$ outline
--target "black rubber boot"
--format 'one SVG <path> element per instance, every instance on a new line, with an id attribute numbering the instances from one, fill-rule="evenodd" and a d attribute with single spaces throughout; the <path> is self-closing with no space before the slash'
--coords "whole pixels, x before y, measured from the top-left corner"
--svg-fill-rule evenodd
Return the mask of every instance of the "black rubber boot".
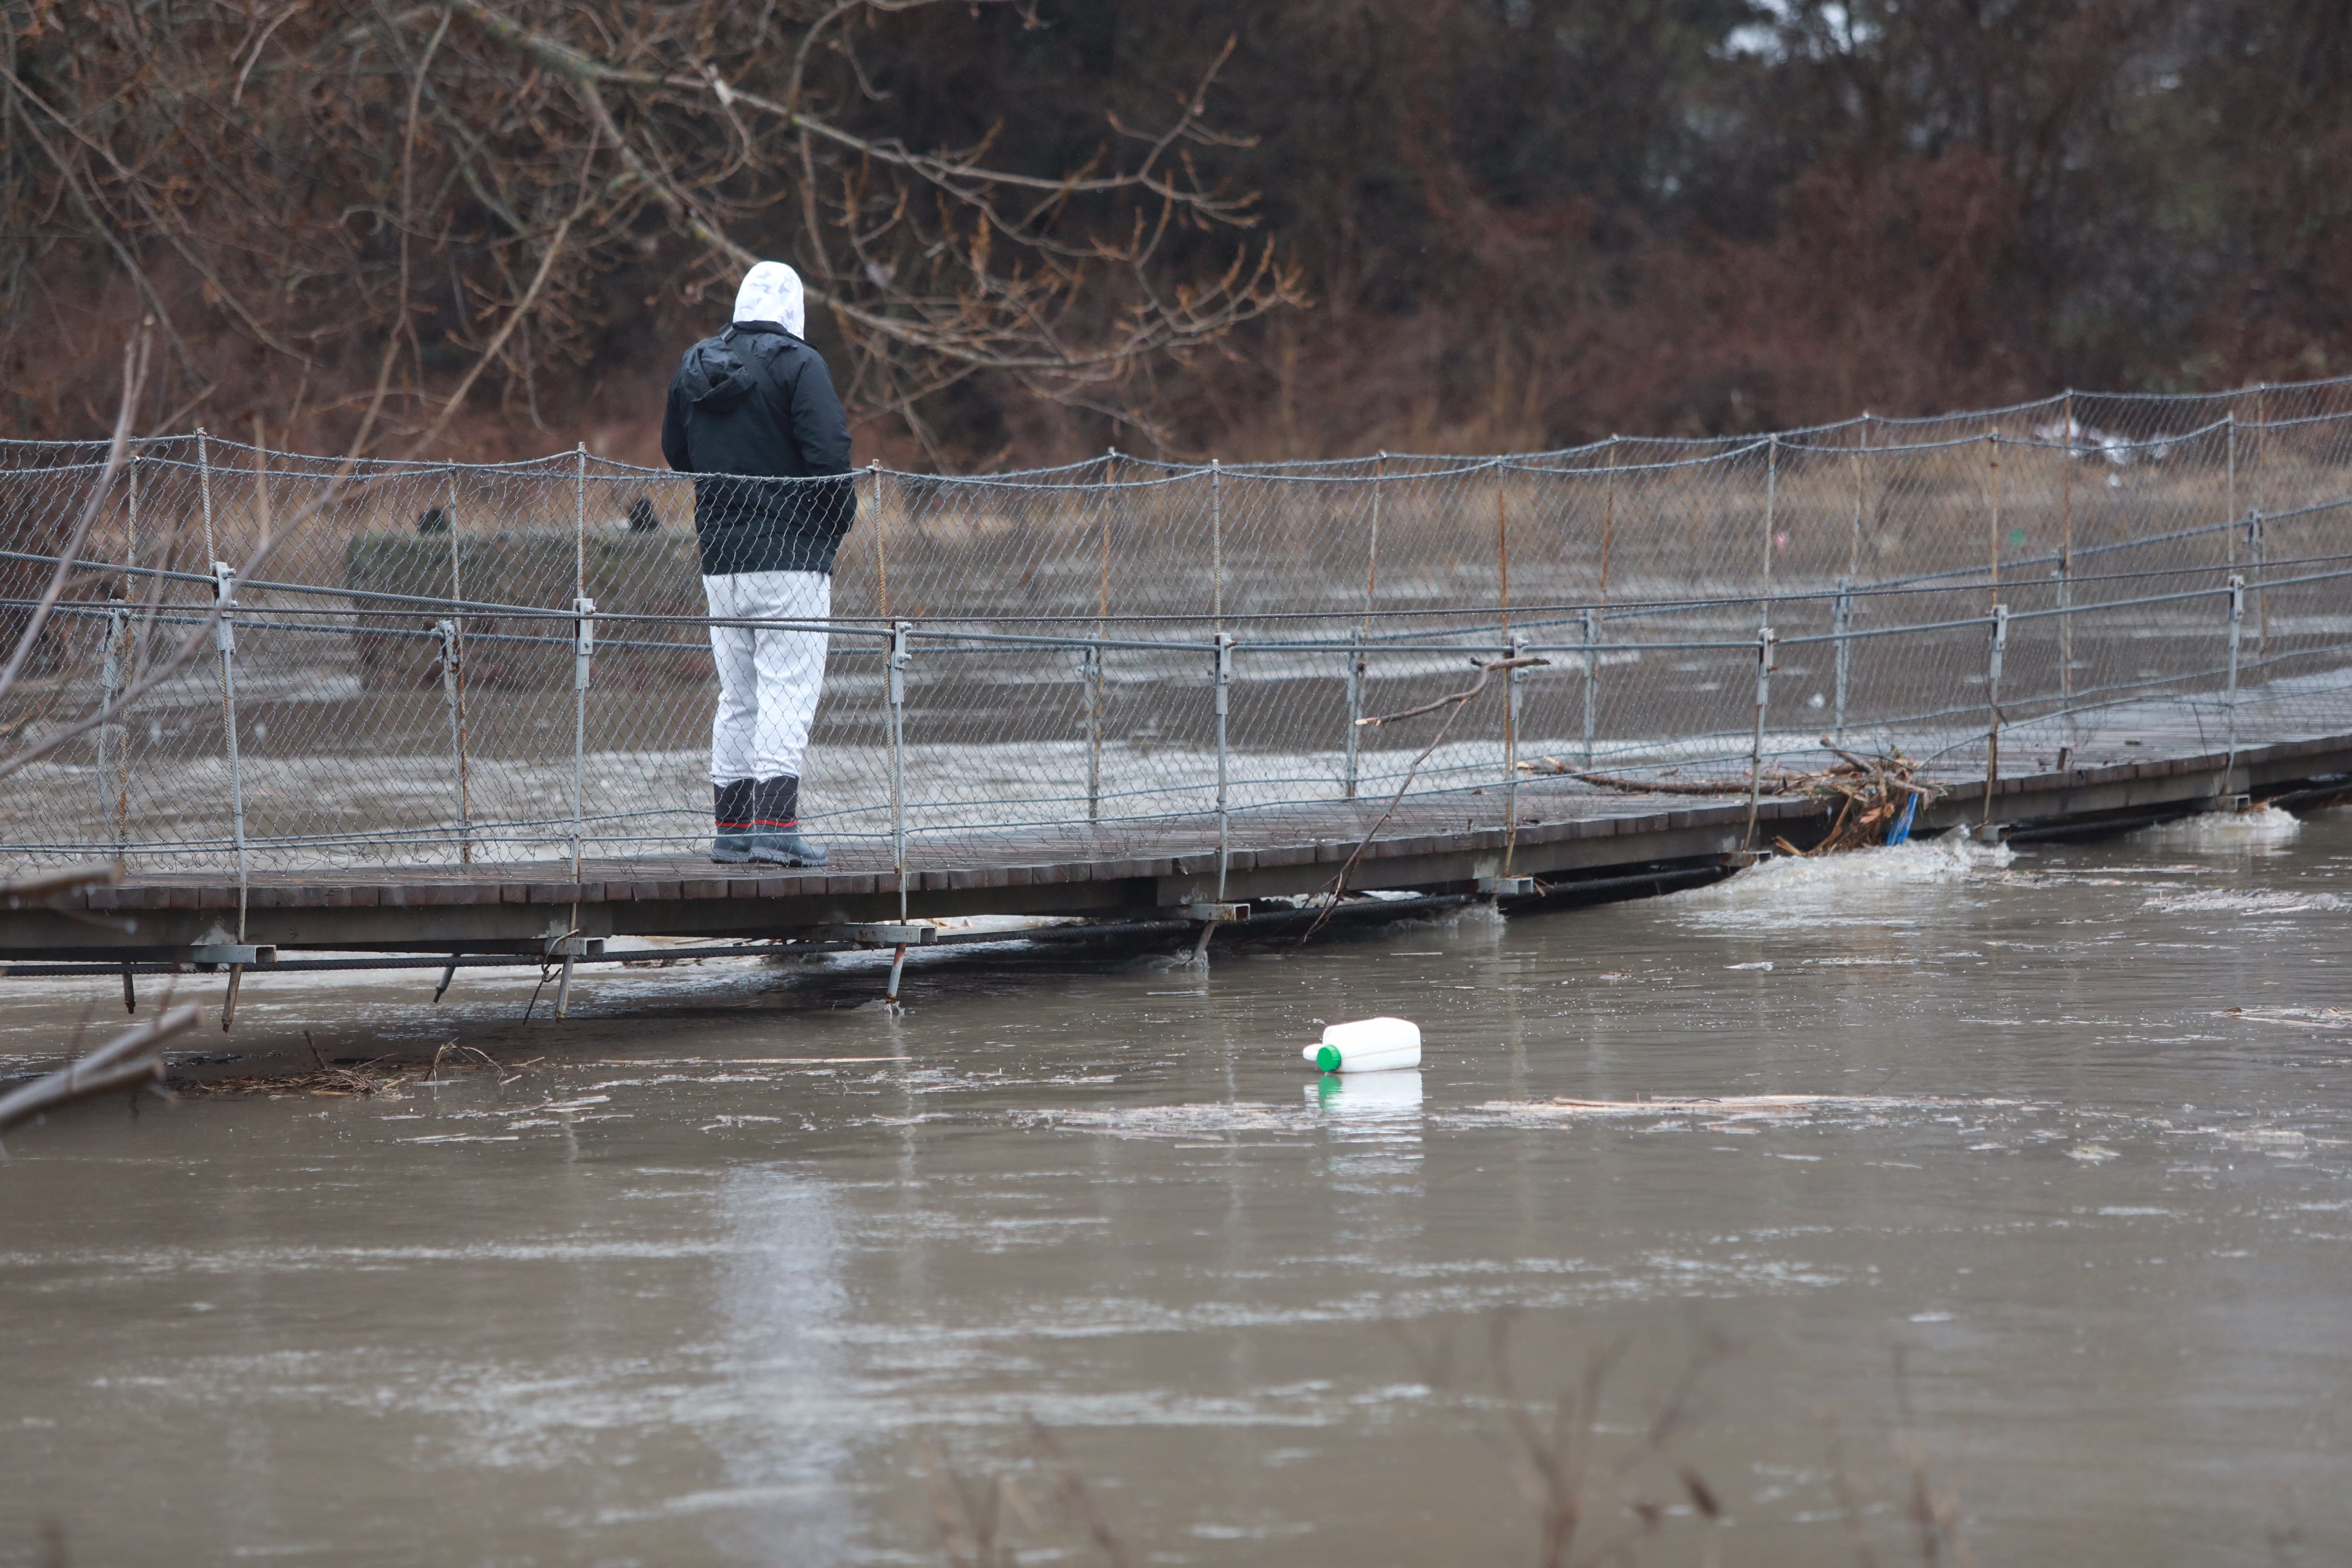
<path id="1" fill-rule="evenodd" d="M 758 860 L 791 867 L 821 868 L 827 862 L 824 848 L 806 840 L 797 830 L 798 778 L 790 775 L 759 780 L 754 795 L 749 854 Z"/>
<path id="2" fill-rule="evenodd" d="M 752 857 L 752 820 L 755 793 L 755 782 L 746 779 L 714 785 L 714 814 L 716 831 L 711 859 L 725 864 L 748 862 Z"/>

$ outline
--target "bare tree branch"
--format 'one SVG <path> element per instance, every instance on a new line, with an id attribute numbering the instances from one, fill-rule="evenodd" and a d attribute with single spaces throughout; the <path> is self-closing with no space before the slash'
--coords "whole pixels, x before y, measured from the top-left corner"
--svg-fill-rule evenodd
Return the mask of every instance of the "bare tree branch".
<path id="1" fill-rule="evenodd" d="M 58 212 L 66 247 L 127 277 L 164 328 L 199 412 L 224 377 L 173 330 L 165 305 L 197 294 L 275 361 L 330 378 L 359 362 L 373 374 L 322 390 L 311 411 L 351 411 L 338 444 L 364 455 L 399 430 L 409 447 L 444 440 L 482 374 L 498 363 L 530 392 L 532 367 L 588 359 L 615 323 L 616 275 L 654 282 L 648 303 L 690 301 L 769 254 L 791 259 L 850 351 L 854 416 L 890 416 L 922 432 L 927 400 L 975 374 L 1127 420 L 1140 365 L 1211 342 L 1261 314 L 1302 302 L 1297 273 L 1255 237 L 1255 195 L 1225 186 L 1195 158 L 1240 142 L 1207 123 L 1209 99 L 1238 45 L 1223 39 L 1148 128 L 1110 114 L 1103 144 L 1074 167 L 1023 167 L 1003 121 L 942 134 L 891 79 L 937 50 L 919 15 L 1010 6 L 1026 26 L 1040 25 L 1025 0 L 848 0 L 737 12 L 683 0 L 436 0 L 351 21 L 272 0 L 226 29 L 173 26 L 136 0 L 89 0 L 110 52 L 69 58 L 49 32 L 16 37 L 0 88 L 31 153 L 10 192 L 19 209 Z M 1231 246 L 1171 265 L 1171 238 L 1228 233 Z M 551 227 L 558 237 L 528 268 L 516 257 Z M 446 273 L 447 305 L 422 280 Z"/>

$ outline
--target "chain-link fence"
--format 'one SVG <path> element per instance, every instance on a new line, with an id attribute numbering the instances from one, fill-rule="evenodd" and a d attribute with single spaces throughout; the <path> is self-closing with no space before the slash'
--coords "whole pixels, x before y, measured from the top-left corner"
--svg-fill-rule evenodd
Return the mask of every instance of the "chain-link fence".
<path id="1" fill-rule="evenodd" d="M 1928 758 L 1942 775 L 1982 774 L 1996 731 L 2010 772 L 2352 731 L 2352 552 L 2336 549 L 2351 500 L 2352 382 L 2189 397 L 2072 396 L 1984 413 L 1693 442 L 1624 438 L 1547 455 L 1192 467 L 1127 458 L 981 479 L 861 470 L 856 522 L 837 560 L 831 659 L 804 773 L 802 817 L 844 870 L 1172 853 L 1332 837 L 1398 793 L 1457 804 L 1465 827 L 1566 814 L 1576 798 L 1642 780 L 1689 785 L 1822 764 L 1824 743 Z M 687 479 L 577 454 L 502 466 L 341 463 L 192 437 L 146 441 L 97 499 L 97 519 L 0 710 L 0 751 L 43 750 L 0 783 L 0 857 L 22 866 L 111 854 L 134 872 L 662 858 L 708 850 L 713 679 Z M 99 447 L 0 443 L 0 647 L 17 644 L 106 466 Z M 1418 719 L 1366 725 L 1468 688 L 1481 659 L 1542 658 Z"/>

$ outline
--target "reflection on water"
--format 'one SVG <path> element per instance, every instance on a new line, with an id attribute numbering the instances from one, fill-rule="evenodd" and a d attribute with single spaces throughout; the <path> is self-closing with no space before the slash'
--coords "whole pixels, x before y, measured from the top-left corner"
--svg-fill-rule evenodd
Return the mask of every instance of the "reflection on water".
<path id="1" fill-rule="evenodd" d="M 857 1517 L 852 1482 L 857 1388 L 840 1333 L 851 1308 L 845 1283 L 838 1198 L 823 1182 L 793 1171 L 751 1168 L 728 1171 L 718 1181 L 714 1201 L 730 1245 L 714 1284 L 728 1342 L 719 1363 L 737 1415 L 734 1432 L 718 1436 L 731 1490 L 709 1501 L 719 1505 L 709 1539 L 731 1561 L 803 1564 L 819 1568 L 856 1560 Z"/>
<path id="2" fill-rule="evenodd" d="M 39 1562 L 48 1521 L 77 1562 L 940 1563 L 922 1455 L 944 1450 L 1024 1547 L 1083 1562 L 1093 1525 L 1067 1502 L 1073 1475 L 1131 1563 L 1338 1564 L 1529 1561 L 1535 1529 L 1477 1406 L 1444 1398 L 1433 1368 L 1480 1366 L 1493 1314 L 1510 1310 L 1515 1392 L 1541 1404 L 1599 1347 L 1622 1346 L 1601 1420 L 1610 1442 L 1644 1429 L 1694 1343 L 1718 1332 L 1733 1345 L 1670 1453 L 1626 1484 L 1666 1510 L 1638 1561 L 1797 1565 L 1852 1560 L 1847 1501 L 1884 1562 L 1906 1561 L 1898 1423 L 1956 1496 L 1977 1562 L 2281 1563 L 2352 1557 L 2352 1352 L 2342 1305 L 2352 1244 L 2352 1012 L 2342 934 L 2352 823 L 2339 812 L 2284 827 L 2258 814 L 2104 843 L 1990 852 L 1943 842 L 1828 862 L 1774 863 L 1712 889 L 1570 915 L 1420 924 L 1297 952 L 1220 950 L 1206 978 L 1152 955 L 1085 959 L 1013 948 L 912 963 L 905 1020 L 873 1007 L 880 975 L 847 962 L 783 971 L 735 963 L 591 976 L 567 1026 L 520 1023 L 530 979 L 472 975 L 436 1011 L 425 975 L 249 980 L 232 1052 L 301 1066 L 307 1028 L 331 1056 L 427 1055 L 453 1035 L 522 1071 L 462 1074 L 389 1098 L 188 1099 L 169 1112 L 96 1104 L 18 1133 L 0 1178 L 2 1563 Z M 1420 1071 L 1318 1076 L 1297 1058 L 1326 1019 L 1385 1014 L 1423 1026 Z M 0 1059 L 36 1059 L 110 999 L 104 985 L 11 983 Z M 1687 1464 L 1724 1503 L 1712 1545 L 1675 1471 Z M 1030 1437 L 1033 1415 L 1053 1433 L 1066 1475 Z"/>

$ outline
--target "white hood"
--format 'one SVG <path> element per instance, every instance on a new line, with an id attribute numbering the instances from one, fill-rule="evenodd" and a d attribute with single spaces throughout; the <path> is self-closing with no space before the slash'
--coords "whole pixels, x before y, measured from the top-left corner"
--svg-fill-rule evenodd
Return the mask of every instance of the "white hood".
<path id="1" fill-rule="evenodd" d="M 765 321 L 777 323 L 794 335 L 804 337 L 805 310 L 803 283 L 793 268 L 778 261 L 761 261 L 751 268 L 739 289 L 732 318 L 735 322 Z"/>

